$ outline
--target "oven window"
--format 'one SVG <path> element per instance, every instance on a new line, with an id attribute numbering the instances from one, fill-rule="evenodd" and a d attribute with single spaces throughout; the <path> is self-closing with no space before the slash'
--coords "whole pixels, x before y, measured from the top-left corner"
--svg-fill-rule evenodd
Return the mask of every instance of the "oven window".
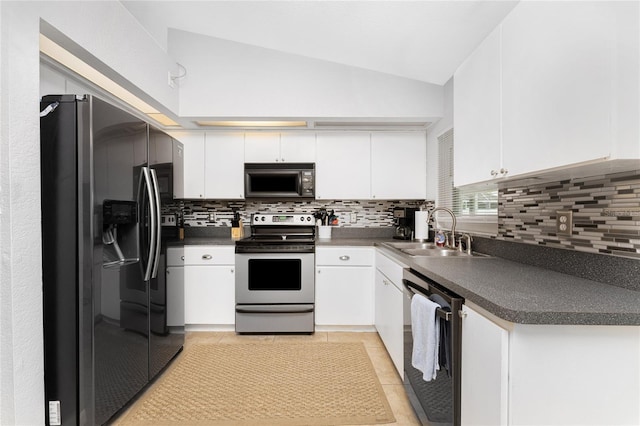
<path id="1" fill-rule="evenodd" d="M 250 291 L 299 291 L 302 287 L 302 259 L 248 259 L 248 286 Z"/>
<path id="2" fill-rule="evenodd" d="M 298 173 L 279 173 L 277 174 L 250 174 L 249 178 L 250 180 L 250 188 L 253 193 L 298 193 Z"/>

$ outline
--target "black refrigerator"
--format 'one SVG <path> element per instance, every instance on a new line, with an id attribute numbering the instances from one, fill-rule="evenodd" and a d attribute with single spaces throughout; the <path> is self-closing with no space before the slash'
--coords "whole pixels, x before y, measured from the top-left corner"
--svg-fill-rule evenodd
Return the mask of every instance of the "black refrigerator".
<path id="1" fill-rule="evenodd" d="M 181 144 L 159 130 L 125 111 L 93 96 L 57 95 L 43 97 L 41 101 L 41 185 L 45 376 L 45 411 L 47 424 L 82 425 L 104 424 L 117 413 L 159 373 L 183 347 L 185 330 L 167 326 L 167 308 L 173 302 L 167 298 L 164 261 L 168 237 L 162 233 L 161 218 L 165 202 L 172 198 L 174 170 L 182 171 Z"/>

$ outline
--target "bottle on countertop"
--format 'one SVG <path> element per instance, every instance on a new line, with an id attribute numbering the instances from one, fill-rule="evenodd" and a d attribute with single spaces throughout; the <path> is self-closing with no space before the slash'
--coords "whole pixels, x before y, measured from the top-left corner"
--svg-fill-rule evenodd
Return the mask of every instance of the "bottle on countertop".
<path id="1" fill-rule="evenodd" d="M 183 213 L 181 210 L 177 215 L 177 216 L 178 236 L 179 240 L 184 240 L 184 218 Z"/>
<path id="2" fill-rule="evenodd" d="M 434 240 L 436 245 L 440 247 L 443 247 L 445 244 L 446 238 L 445 234 L 442 230 L 438 229 L 435 235 Z"/>

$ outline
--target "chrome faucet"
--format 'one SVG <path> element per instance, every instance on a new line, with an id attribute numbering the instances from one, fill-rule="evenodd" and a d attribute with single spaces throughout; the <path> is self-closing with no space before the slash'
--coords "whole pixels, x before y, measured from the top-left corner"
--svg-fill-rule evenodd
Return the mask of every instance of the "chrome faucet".
<path id="1" fill-rule="evenodd" d="M 467 233 L 463 233 L 460 238 L 458 250 L 462 252 L 463 251 L 462 246 L 462 240 L 465 239 L 466 241 L 466 253 L 469 255 L 473 254 L 472 253 L 471 245 L 472 239 L 472 237 Z"/>
<path id="2" fill-rule="evenodd" d="M 455 215 L 451 209 L 444 207 L 436 207 L 428 214 L 427 219 L 427 224 L 436 211 L 444 211 L 450 214 L 452 218 L 451 233 L 451 241 L 449 241 L 447 245 L 452 248 L 456 247 L 455 237 L 456 219 Z"/>

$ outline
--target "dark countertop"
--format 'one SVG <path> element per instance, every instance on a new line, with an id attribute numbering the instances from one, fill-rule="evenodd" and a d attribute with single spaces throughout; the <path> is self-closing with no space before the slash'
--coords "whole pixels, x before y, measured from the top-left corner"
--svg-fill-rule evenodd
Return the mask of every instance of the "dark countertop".
<path id="1" fill-rule="evenodd" d="M 183 240 L 183 243 L 185 246 L 190 245 L 231 245 L 231 246 L 235 245 L 235 240 L 228 237 L 188 237 Z"/>
<path id="2" fill-rule="evenodd" d="M 511 261 L 496 257 L 436 257 L 413 257 L 400 255 L 411 268 L 428 278 L 438 283 L 500 318 L 513 323 L 530 324 L 614 325 L 640 325 L 640 292 L 635 291 L 541 268 Z M 384 248 L 385 252 L 393 253 L 398 256 L 397 252 Z"/>
<path id="3" fill-rule="evenodd" d="M 510 322 L 524 324 L 619 325 L 640 325 L 640 292 L 540 267 L 512 261 L 499 257 L 412 257 L 380 245 L 385 242 L 398 241 L 387 237 L 360 238 L 348 236 L 316 240 L 318 247 L 345 246 L 379 247 L 388 255 L 408 265 L 417 272 L 438 283 L 500 318 Z M 182 242 L 186 245 L 234 245 L 236 241 L 228 237 L 188 237 Z"/>

